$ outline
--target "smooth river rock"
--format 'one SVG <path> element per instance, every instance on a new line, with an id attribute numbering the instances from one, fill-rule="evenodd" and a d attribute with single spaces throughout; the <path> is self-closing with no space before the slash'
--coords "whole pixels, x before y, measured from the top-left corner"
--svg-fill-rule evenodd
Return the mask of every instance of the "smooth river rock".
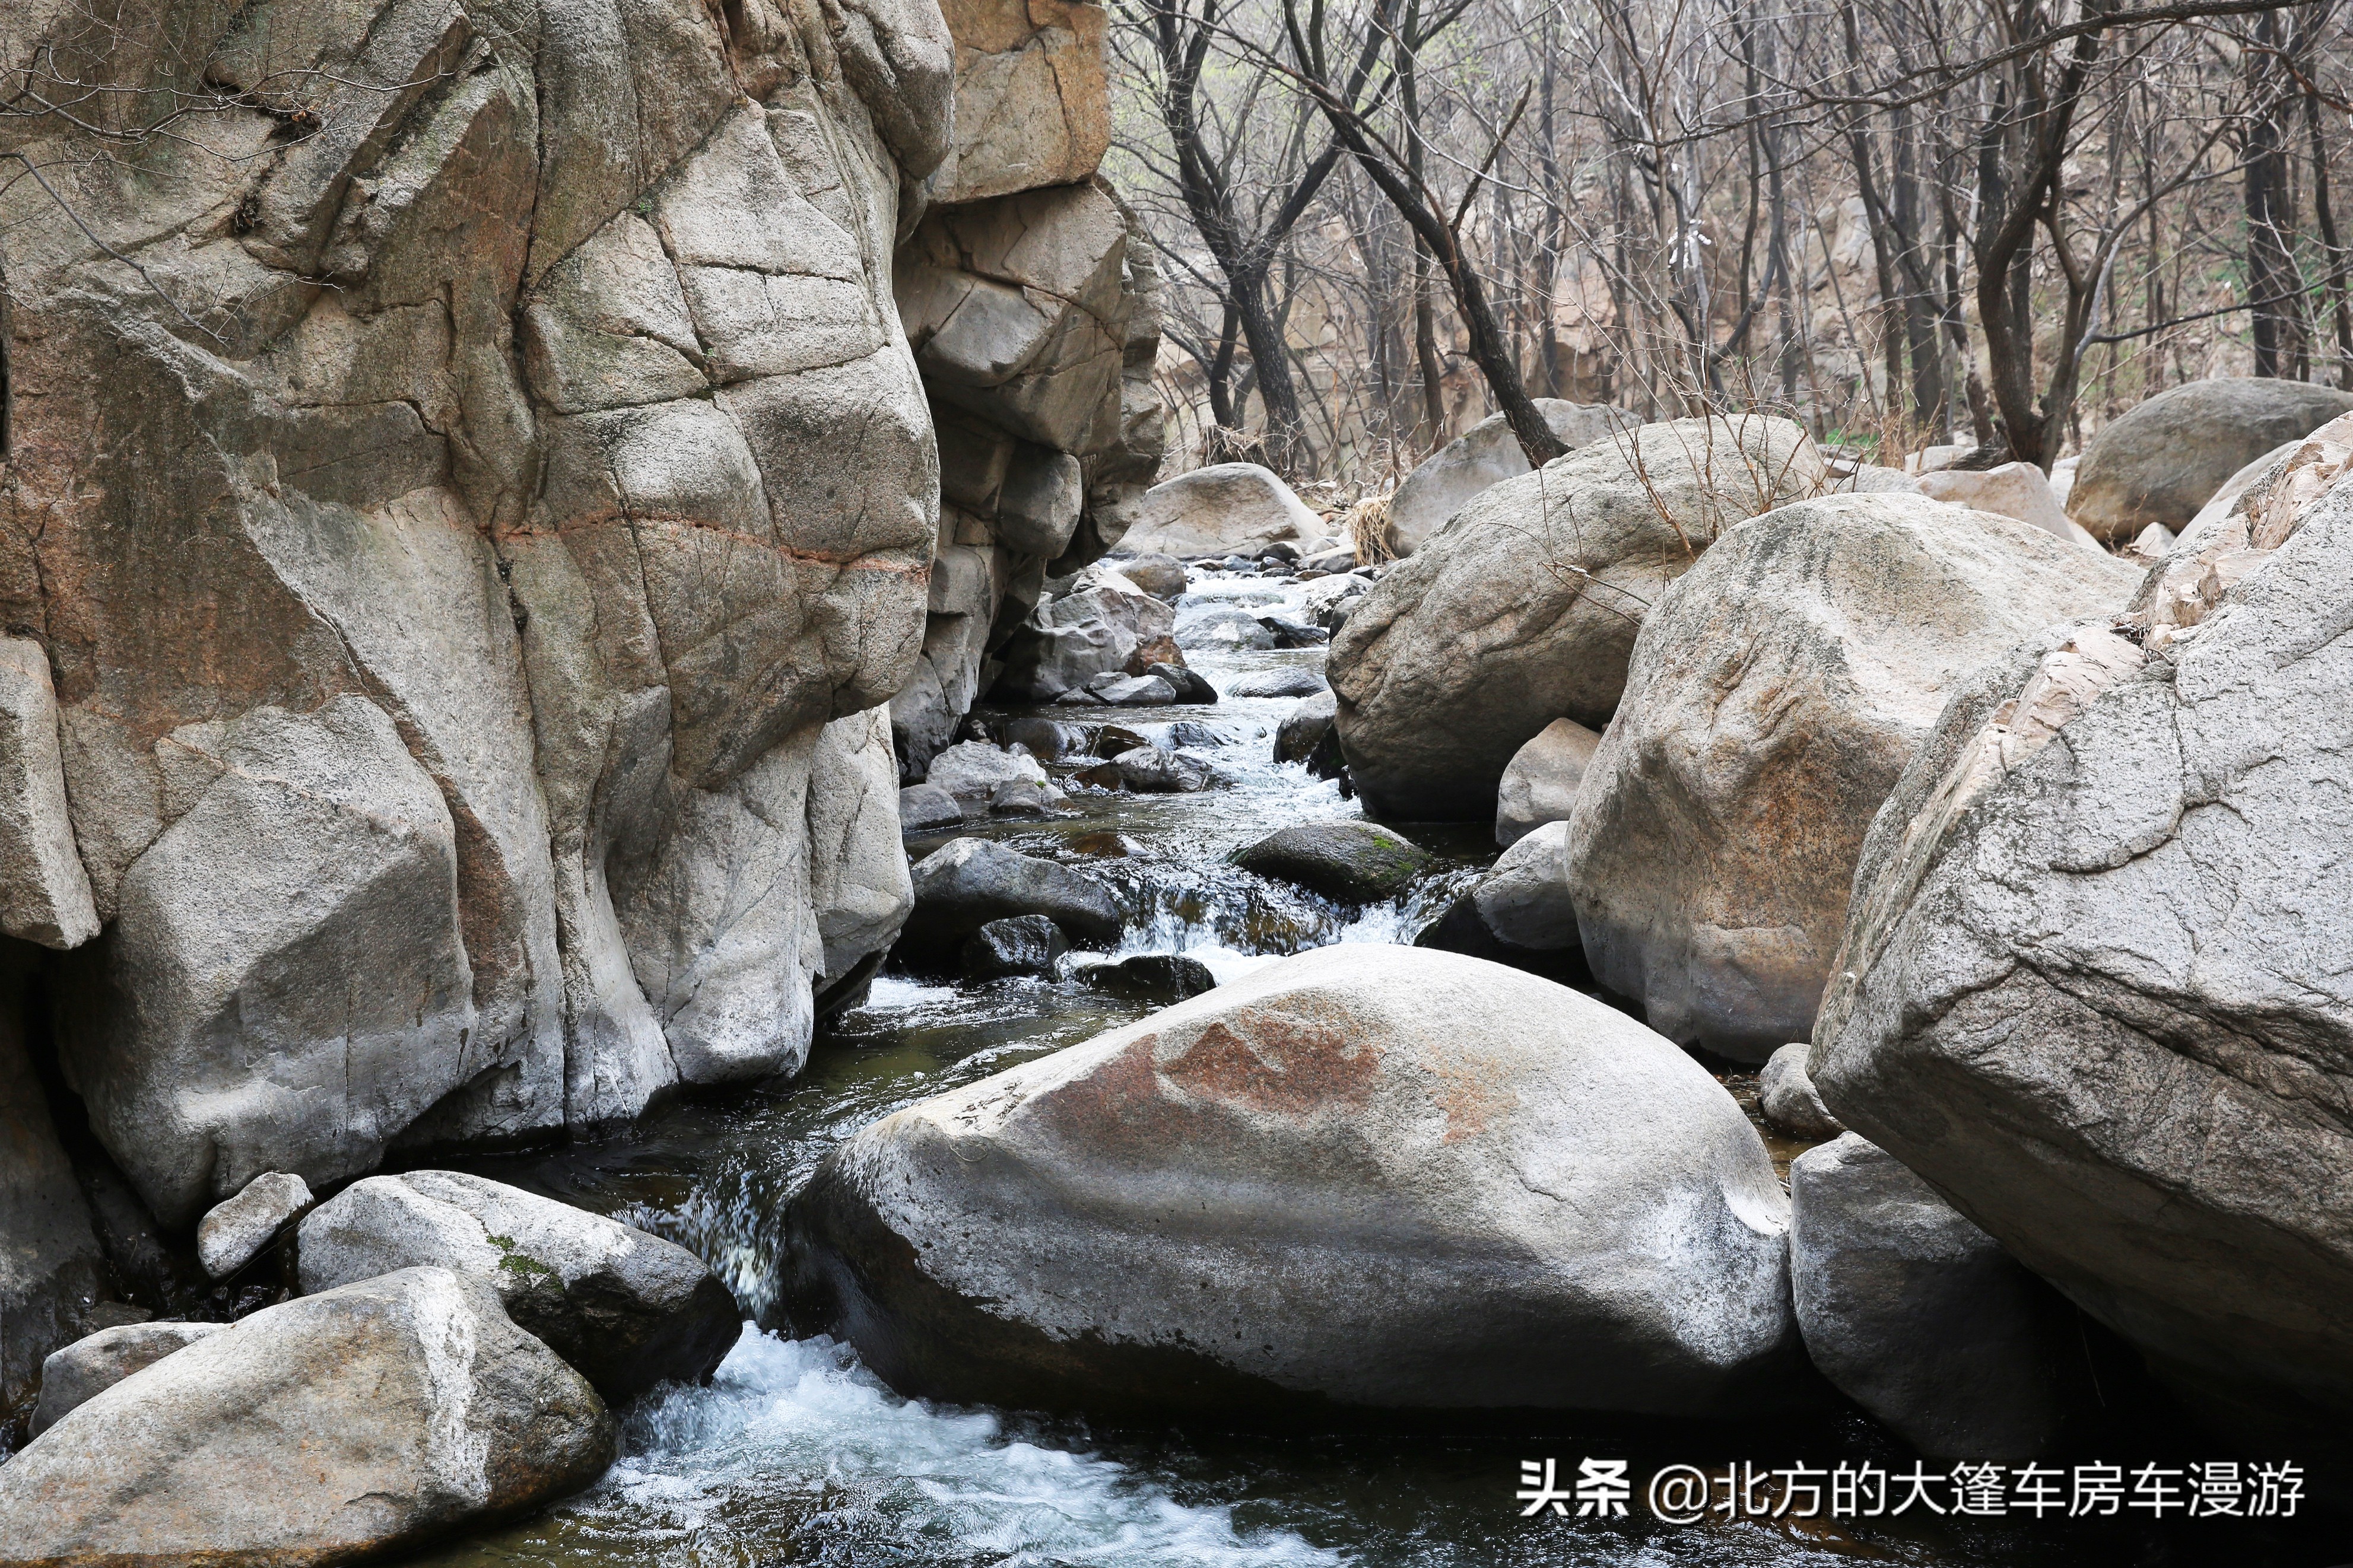
<path id="1" fill-rule="evenodd" d="M 1258 464 L 1229 463 L 1191 470 L 1155 486 L 1144 496 L 1120 544 L 1127 551 L 1184 558 L 1240 554 L 1254 557 L 1275 542 L 1305 542 L 1324 533 L 1322 522 L 1280 477 Z"/>
<path id="2" fill-rule="evenodd" d="M 1589 762 L 1569 826 L 1567 877 L 1588 963 L 1601 985 L 1641 1003 L 1660 1033 L 1740 1061 L 1763 1062 L 1778 1046 L 1809 1034 L 1841 932 L 1864 832 L 1960 678 L 2053 624 L 2122 609 L 2140 576 L 2136 568 L 2014 520 L 1896 494 L 1836 496 L 1792 505 L 1733 528 L 1653 605 L 1634 650 L 1625 701 Z"/>
<path id="3" fill-rule="evenodd" d="M 2233 474 L 2284 442 L 2296 441 L 2353 407 L 2353 393 L 2284 379 L 2218 377 L 2175 386 L 2150 397 L 2098 430 L 2085 448 L 2066 503 L 2071 518 L 2102 540 L 2122 543 L 2155 522 L 2180 531 Z"/>
<path id="4" fill-rule="evenodd" d="M 988 840 L 967 837 L 953 839 L 914 867 L 915 910 L 902 936 L 900 951 L 913 961 L 935 966 L 951 965 L 965 939 L 992 921 L 1030 914 L 1047 914 L 1075 942 L 1104 946 L 1117 940 L 1121 928 L 1118 906 L 1108 889 L 1093 878 L 1046 859 L 1025 855 Z"/>
<path id="5" fill-rule="evenodd" d="M 1531 471 L 1527 459 L 1504 415 L 1492 415 L 1421 461 L 1391 495 L 1383 542 L 1392 557 L 1409 555 L 1470 501 L 1500 481 Z M 1636 416 L 1605 405 L 1585 405 L 1552 398 L 1533 400 L 1553 433 L 1571 452 L 1641 423 Z"/>
<path id="6" fill-rule="evenodd" d="M 1601 738 L 1598 732 L 1571 720 L 1554 721 L 1516 752 L 1500 781 L 1495 815 L 1496 843 L 1505 849 L 1546 824 L 1567 821 L 1573 813 L 1577 792 Z"/>
<path id="7" fill-rule="evenodd" d="M 1792 1285 L 1798 1320 L 1810 1357 L 1831 1382 L 1927 1457 L 2018 1462 L 2047 1455 L 2068 1413 L 2070 1383 L 2080 1379 L 2083 1348 L 2066 1304 L 1906 1167 L 1860 1136 L 1851 1132 L 1799 1156 L 1790 1166 Z"/>
<path id="8" fill-rule="evenodd" d="M 1961 684 L 1872 826 L 1840 955 L 1812 1037 L 1811 1073 L 1831 1111 L 1923 1177 L 2021 1262 L 2135 1345 L 2193 1405 L 2240 1444 L 2342 1464 L 2353 1392 L 2353 1211 L 2340 1197 L 2353 1138 L 2353 924 L 2341 918 L 2353 834 L 2343 742 L 2353 643 L 2337 633 L 2353 611 L 2353 492 L 2340 482 L 2301 507 L 2227 520 L 2208 539 L 2185 538 L 2148 576 L 2128 616 L 2050 635 Z"/>
<path id="9" fill-rule="evenodd" d="M 1759 1110 L 1767 1121 L 1787 1136 L 1810 1142 L 1835 1138 L 1846 1130 L 1823 1102 L 1807 1065 L 1810 1051 L 1810 1042 L 1796 1042 L 1781 1046 L 1767 1061 L 1759 1073 L 1758 1092 Z"/>
<path id="10" fill-rule="evenodd" d="M 268 1247 L 290 1223 L 307 1213 L 315 1201 L 308 1185 L 301 1177 L 283 1173 L 268 1173 L 257 1177 L 235 1196 L 209 1210 L 196 1226 L 198 1261 L 212 1279 L 220 1280 L 236 1272 Z"/>
<path id="11" fill-rule="evenodd" d="M 1821 459 L 1806 432 L 1784 419 L 1747 416 L 1649 425 L 1487 489 L 1412 555 L 1388 569 L 1334 636 L 1326 672 L 1338 699 L 1336 727 L 1351 774 L 1369 813 L 1391 820 L 1489 820 L 1496 810 L 1498 784 L 1518 749 L 1560 717 L 1600 731 L 1620 702 L 1637 631 L 1669 584 L 1688 569 L 1725 529 L 1754 514 L 1816 493 L 1827 480 Z"/>
<path id="12" fill-rule="evenodd" d="M 448 1268 L 492 1287 L 513 1321 L 546 1343 L 617 1404 L 666 1380 L 704 1381 L 737 1339 L 743 1320 L 730 1291 L 704 1263 L 685 1248 L 629 1226 L 495 1182 L 460 1173 L 429 1170 L 364 1179 L 313 1211 L 298 1230 L 300 1284 L 306 1293 L 328 1290 L 400 1269 L 426 1266 Z"/>
<path id="13" fill-rule="evenodd" d="M 1787 1278 L 1787 1205 L 1760 1141 L 1727 1092 L 1672 1045 L 1593 999 L 1496 965 L 1427 950 L 1345 944 L 1287 959 L 1125 1027 L 892 1114 L 839 1145 L 788 1210 L 790 1313 L 796 1330 L 845 1334 L 870 1367 L 904 1394 L 1022 1407 L 1321 1423 L 1370 1410 L 1584 1410 L 1728 1416 L 1769 1409 L 1798 1348 Z"/>
<path id="14" fill-rule="evenodd" d="M 519 1515 L 590 1484 L 617 1457 L 617 1428 L 590 1384 L 546 1346 L 512 1323 L 490 1288 L 443 1268 L 402 1270 L 256 1312 L 121 1379 L 67 1414 L 0 1468 L 0 1563 L 14 1564 L 198 1563 L 227 1568 L 333 1565 L 400 1553 L 453 1531 Z"/>
<path id="15" fill-rule="evenodd" d="M 1237 866 L 1268 879 L 1293 883 L 1342 902 L 1360 904 L 1398 898 L 1409 889 L 1415 878 L 1436 864 L 1433 857 L 1393 830 L 1371 822 L 1342 820 L 1293 824 L 1259 840 L 1234 856 Z"/>

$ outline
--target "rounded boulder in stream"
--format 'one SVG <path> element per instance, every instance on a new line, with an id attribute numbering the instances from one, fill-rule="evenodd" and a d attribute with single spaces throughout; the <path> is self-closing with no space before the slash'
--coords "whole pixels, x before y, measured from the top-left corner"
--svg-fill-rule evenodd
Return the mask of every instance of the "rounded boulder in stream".
<path id="1" fill-rule="evenodd" d="M 1532 976 L 1455 953 L 1345 944 L 1293 957 L 1088 1042 L 900 1110 L 837 1147 L 788 1211 L 788 1307 L 797 1329 L 840 1333 L 902 1394 L 1019 1407 L 1276 1421 L 1353 1411 L 1591 1410 L 1663 1415 L 1728 1415 L 1767 1409 L 1799 1374 L 1784 1237 L 1788 1208 L 1762 1142 L 1727 1091 L 1673 1045 L 1598 1002 Z"/>

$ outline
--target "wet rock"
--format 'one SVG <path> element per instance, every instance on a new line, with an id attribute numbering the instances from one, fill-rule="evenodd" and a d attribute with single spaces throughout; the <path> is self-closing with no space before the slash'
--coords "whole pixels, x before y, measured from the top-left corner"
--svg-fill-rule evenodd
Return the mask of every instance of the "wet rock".
<path id="1" fill-rule="evenodd" d="M 1161 553 L 1129 555 L 1124 554 L 1113 563 L 1122 574 L 1148 594 L 1166 601 L 1173 601 L 1186 592 L 1187 581 L 1184 564 L 1171 555 Z"/>
<path id="2" fill-rule="evenodd" d="M 39 644 L 25 638 L 0 637 L 0 933 L 60 950 L 77 946 L 99 933 L 99 921 L 89 881 L 74 840 L 59 747 L 58 708 L 47 654 Z"/>
<path id="3" fill-rule="evenodd" d="M 959 802 L 987 803 L 1001 786 L 1017 782 L 1042 785 L 1049 780 L 1039 763 L 1024 750 L 1003 749 L 985 742 L 972 741 L 953 745 L 934 759 L 929 774 L 929 785 L 946 791 Z"/>
<path id="4" fill-rule="evenodd" d="M 1247 674 L 1229 682 L 1228 696 L 1255 698 L 1311 697 L 1329 690 L 1328 685 L 1319 671 L 1304 666 L 1290 665 L 1277 668 Z"/>
<path id="5" fill-rule="evenodd" d="M 2036 465 L 2014 461 L 1988 470 L 1943 469 L 1921 476 L 1916 483 L 1919 492 L 1934 500 L 2023 521 L 2064 541 L 2091 550 L 2102 550 L 2101 542 L 2067 516 L 2047 479 Z"/>
<path id="6" fill-rule="evenodd" d="M 1032 1407 L 1274 1419 L 1353 1409 L 1580 1409 L 1716 1416 L 1765 1408 L 1796 1355 L 1787 1283 L 1786 1203 L 1760 1141 L 1729 1095 L 1684 1054 L 1610 1008 L 1548 983 L 1450 953 L 1343 944 L 1280 962 L 1124 1028 L 884 1118 L 834 1150 L 787 1213 L 792 1321 L 848 1335 L 878 1374 L 909 1394 Z"/>
<path id="7" fill-rule="evenodd" d="M 902 830 L 913 833 L 961 824 L 964 819 L 963 809 L 954 795 L 937 784 L 926 783 L 900 790 L 899 813 Z"/>
<path id="8" fill-rule="evenodd" d="M 1498 482 L 1530 471 L 1527 459 L 1504 415 L 1488 417 L 1419 463 L 1391 497 L 1384 542 L 1393 556 L 1409 555 L 1473 499 Z M 1641 423 L 1637 417 L 1617 408 L 1540 397 L 1534 401 L 1553 432 L 1572 451 Z"/>
<path id="9" fill-rule="evenodd" d="M 1187 558 L 1222 553 L 1242 568 L 1251 565 L 1257 554 L 1273 542 L 1311 539 L 1323 533 L 1319 518 L 1271 470 L 1254 464 L 1229 463 L 1192 470 L 1153 487 L 1139 503 L 1122 547 L 1141 553 L 1160 553 Z"/>
<path id="10" fill-rule="evenodd" d="M 1846 1130 L 1824 1104 L 1806 1066 L 1811 1046 L 1799 1042 L 1782 1046 L 1769 1058 L 1759 1074 L 1759 1107 L 1766 1120 L 1783 1133 L 1800 1140 L 1820 1141 L 1837 1137 Z"/>
<path id="11" fill-rule="evenodd" d="M 1088 691 L 1100 701 L 1109 706 L 1164 706 L 1176 701 L 1177 692 L 1174 684 L 1156 675 L 1136 677 L 1109 673 L 1088 683 Z"/>
<path id="12" fill-rule="evenodd" d="M 2154 521 L 2180 531 L 2236 472 L 2284 443 L 2299 439 L 2353 407 L 2353 394 L 2290 380 L 2213 378 L 2170 388 L 2143 402 L 2103 427 L 2085 447 L 2067 506 L 2073 520 L 2104 541 L 2126 541 Z"/>
<path id="13" fill-rule="evenodd" d="M 1108 889 L 1093 878 L 983 839 L 965 837 L 953 840 L 913 868 L 916 905 L 898 951 L 917 963 L 938 965 L 950 962 L 965 938 L 992 920 L 1029 914 L 1049 915 L 1076 942 L 1102 947 L 1116 941 L 1122 929 L 1118 907 Z"/>
<path id="14" fill-rule="evenodd" d="M 448 1269 L 493 1288 L 514 1322 L 543 1341 L 611 1401 L 625 1401 L 664 1381 L 705 1381 L 739 1336 L 742 1317 L 727 1287 L 692 1252 L 632 1226 L 483 1178 L 444 1170 L 364 1178 L 313 1211 L 298 1231 L 300 1283 L 309 1295 L 422 1265 Z"/>
<path id="15" fill-rule="evenodd" d="M 1122 751 L 1114 761 L 1123 788 L 1136 793 L 1196 793 L 1209 788 L 1216 782 L 1214 771 L 1205 761 L 1183 752 L 1155 745 L 1147 745 Z"/>
<path id="16" fill-rule="evenodd" d="M 197 1226 L 197 1251 L 202 1267 L 213 1279 L 224 1279 L 238 1270 L 275 1240 L 284 1227 L 308 1212 L 316 1201 L 301 1177 L 284 1173 L 266 1173 L 251 1180 L 240 1193 L 208 1211 Z"/>
<path id="17" fill-rule="evenodd" d="M 1334 821 L 1296 824 L 1278 830 L 1237 854 L 1236 863 L 1244 869 L 1272 879 L 1291 882 L 1344 903 L 1367 903 L 1401 897 L 1417 877 L 1436 864 L 1429 854 L 1390 829 L 1368 822 Z"/>
<path id="18" fill-rule="evenodd" d="M 1022 717 L 1009 720 L 995 730 L 994 738 L 1008 748 L 1018 745 L 1042 762 L 1052 762 L 1087 753 L 1092 750 L 1094 732 L 1089 726 L 1035 717 Z"/>
<path id="19" fill-rule="evenodd" d="M 1303 576 L 1309 571 L 1330 574 L 1349 573 L 1361 564 L 1356 552 L 1352 547 L 1341 546 L 1306 556 L 1302 562 Z"/>
<path id="20" fill-rule="evenodd" d="M 1061 792 L 1050 783 L 1021 779 L 1001 784 L 991 795 L 988 804 L 989 815 L 998 817 L 1035 817 L 1053 815 L 1065 801 Z"/>
<path id="21" fill-rule="evenodd" d="M 104 1390 L 66 1415 L 0 1469 L 0 1538 L 11 1561 L 205 1563 L 233 1568 L 293 1562 L 332 1565 L 400 1552 L 457 1530 L 514 1517 L 590 1484 L 615 1458 L 617 1429 L 587 1381 L 509 1319 L 488 1287 L 441 1268 L 410 1268 L 264 1310 L 209 1334 Z"/>
<path id="22" fill-rule="evenodd" d="M 1651 606 L 1629 675 L 1625 700 L 1588 764 L 1570 822 L 1567 877 L 1588 960 L 1602 986 L 1641 1001 L 1652 1028 L 1736 1060 L 1757 1062 L 1810 1030 L 1842 929 L 1866 828 L 1954 687 L 1976 668 L 2058 622 L 2120 611 L 2141 574 L 2112 557 L 2071 546 L 2030 525 L 1915 497 L 1880 493 L 1797 502 L 1732 530 Z"/>
<path id="23" fill-rule="evenodd" d="M 2067 1412 L 2071 1372 L 2082 1356 L 2066 1305 L 1911 1171 L 1859 1135 L 1851 1132 L 1800 1155 L 1790 1166 L 1792 1284 L 1798 1321 L 1813 1363 L 1832 1384 L 1929 1458 L 2021 1461 L 2048 1454 Z"/>
<path id="24" fill-rule="evenodd" d="M 101 1329 L 49 1354 L 42 1364 L 39 1400 L 30 1422 L 30 1431 L 36 1437 L 69 1412 L 121 1380 L 226 1326 L 211 1322 L 148 1321 Z"/>
<path id="25" fill-rule="evenodd" d="M 1260 616 L 1259 620 L 1273 637 L 1275 647 L 1294 648 L 1321 647 L 1329 641 L 1329 632 L 1321 627 L 1274 616 Z"/>
<path id="26" fill-rule="evenodd" d="M 1219 700 L 1219 693 L 1204 676 L 1184 665 L 1176 663 L 1155 662 L 1147 667 L 1145 673 L 1168 681 L 1176 691 L 1175 700 L 1181 704 L 1213 704 Z"/>
<path id="27" fill-rule="evenodd" d="M 1302 763 L 1314 777 L 1338 778 L 1345 773 L 1333 723 L 1337 700 L 1327 688 L 1302 700 L 1276 727 L 1273 755 L 1277 763 Z"/>
<path id="28" fill-rule="evenodd" d="M 988 921 L 965 941 L 959 954 L 960 973 L 968 980 L 986 981 L 1014 976 L 1051 974 L 1057 958 L 1069 950 L 1069 943 L 1056 921 L 1044 915 L 1028 915 Z"/>
<path id="29" fill-rule="evenodd" d="M 1514 753 L 1499 784 L 1494 832 L 1498 845 L 1507 848 L 1544 824 L 1567 821 L 1574 810 L 1577 793 L 1601 735 L 1570 719 L 1555 720 Z"/>
<path id="30" fill-rule="evenodd" d="M 2353 1015 L 2353 929 L 2337 918 L 2353 821 L 2341 784 L 2344 694 L 2353 688 L 2353 644 L 2318 629 L 2339 624 L 2353 574 L 2353 492 L 2338 483 L 2299 509 L 2230 520 L 2207 539 L 2186 538 L 2146 580 L 2119 637 L 2102 624 L 2051 634 L 1958 683 L 1865 841 L 1842 948 L 1814 1029 L 1810 1072 L 1838 1118 L 1918 1173 L 2014 1256 L 2137 1347 L 2178 1394 L 2242 1443 L 2338 1457 L 2353 1403 L 2353 1214 L 2323 1196 L 2353 1158 L 2353 1136 L 2334 1107 L 2351 1090 L 2343 1047 Z"/>
<path id="31" fill-rule="evenodd" d="M 1337 727 L 1352 777 L 1373 815 L 1398 820 L 1489 820 L 1501 778 L 1518 748 L 1563 716 L 1597 731 L 1605 727 L 1623 691 L 1635 636 L 1651 606 L 1718 536 L 1742 520 L 1811 493 L 1825 480 L 1821 460 L 1805 432 L 1788 421 L 1745 416 L 1652 425 L 1590 447 L 1486 489 L 1411 556 L 1389 568 L 1334 638 L 1325 672 L 1339 698 Z"/>
<path id="32" fill-rule="evenodd" d="M 1272 648 L 1277 641 L 1273 631 L 1242 608 L 1215 603 L 1184 608 L 1177 613 L 1173 635 L 1179 647 L 1187 650 L 1208 649 Z"/>
<path id="33" fill-rule="evenodd" d="M 1082 978 L 1092 988 L 1166 1006 L 1214 989 L 1218 984 L 1214 975 L 1201 961 L 1178 953 L 1137 954 L 1117 962 L 1087 966 Z"/>
<path id="34" fill-rule="evenodd" d="M 1170 637 L 1177 621 L 1174 610 L 1105 566 L 1092 567 L 1073 591 L 1041 603 L 1008 640 L 1002 652 L 1005 668 L 992 691 L 998 700 L 1050 701 L 1103 676 L 1124 674 L 1142 648 Z"/>

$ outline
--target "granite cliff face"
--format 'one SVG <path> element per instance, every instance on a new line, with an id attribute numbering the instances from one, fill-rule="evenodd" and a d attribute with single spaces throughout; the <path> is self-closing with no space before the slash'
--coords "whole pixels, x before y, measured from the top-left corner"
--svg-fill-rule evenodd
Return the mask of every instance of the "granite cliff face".
<path id="1" fill-rule="evenodd" d="M 667 1089 L 796 1070 L 807 1053 L 818 999 L 871 966 L 909 907 L 884 712 L 921 656 L 940 480 L 930 412 L 893 296 L 893 248 L 949 147 L 955 56 L 932 0 L 150 0 L 104 32 L 67 4 L 16 8 L 0 29 L 16 93 L 82 88 L 72 113 L 0 120 L 0 148 L 37 172 L 0 194 L 8 409 L 0 483 L 0 630 L 6 637 L 0 837 L 14 971 L 42 943 L 58 1065 L 103 1147 L 164 1227 L 178 1228 L 265 1170 L 335 1183 L 407 1144 L 490 1145 L 629 1118 Z M 87 1246 L 9 1267 L 8 1304 L 89 1298 Z M 11 1170 L 58 1171 L 46 1115 L 9 1121 Z"/>
<path id="2" fill-rule="evenodd" d="M 1156 269 L 1132 215 L 1096 170 L 1111 134 L 1099 7 L 1047 0 L 948 0 L 944 8 L 956 47 L 956 127 L 948 155 L 925 185 L 934 204 L 902 247 L 895 272 L 899 307 L 940 435 L 942 518 L 920 662 L 891 709 L 902 775 L 916 782 L 1002 669 L 1001 650 L 1036 605 L 1050 570 L 1073 571 L 1117 542 L 1163 455 L 1162 409 L 1150 378 L 1159 342 Z"/>

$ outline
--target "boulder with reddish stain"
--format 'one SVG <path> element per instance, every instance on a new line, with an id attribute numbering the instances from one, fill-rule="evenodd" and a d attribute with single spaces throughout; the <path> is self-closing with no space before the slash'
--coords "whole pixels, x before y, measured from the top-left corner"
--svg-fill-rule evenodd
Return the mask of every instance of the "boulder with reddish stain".
<path id="1" fill-rule="evenodd" d="M 1273 1420 L 1377 1410 L 1584 1409 L 1681 1415 L 1736 1414 L 1775 1396 L 1794 1349 L 1783 1237 L 1788 1207 L 1760 1141 L 1726 1091 L 1669 1042 L 1599 1003 L 1535 977 L 1450 952 L 1352 944 L 1296 956 L 1086 1043 L 911 1107 L 865 1129 L 831 1153 L 789 1211 L 789 1309 L 797 1329 L 843 1333 L 880 1374 L 907 1394 L 1024 1406 Z"/>

